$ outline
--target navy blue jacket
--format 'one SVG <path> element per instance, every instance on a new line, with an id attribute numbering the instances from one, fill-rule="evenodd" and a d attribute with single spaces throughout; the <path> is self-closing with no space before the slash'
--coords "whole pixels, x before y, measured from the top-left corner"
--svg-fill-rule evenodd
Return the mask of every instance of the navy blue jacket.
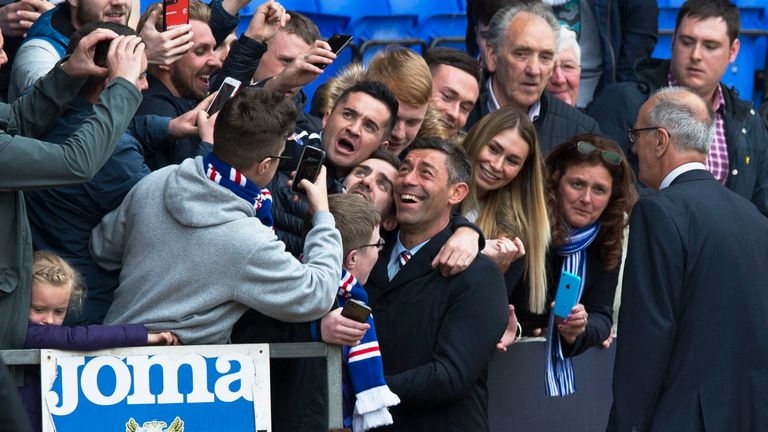
<path id="1" fill-rule="evenodd" d="M 545 156 L 552 148 L 578 134 L 585 133 L 600 133 L 600 129 L 597 123 L 593 119 L 574 107 L 569 105 L 550 94 L 545 90 L 540 99 L 541 105 L 539 117 L 533 122 L 538 136 L 541 150 Z M 481 86 L 481 92 L 477 102 L 469 116 L 464 130 L 468 130 L 481 118 L 491 112 L 488 105 L 490 95 L 484 82 Z"/>

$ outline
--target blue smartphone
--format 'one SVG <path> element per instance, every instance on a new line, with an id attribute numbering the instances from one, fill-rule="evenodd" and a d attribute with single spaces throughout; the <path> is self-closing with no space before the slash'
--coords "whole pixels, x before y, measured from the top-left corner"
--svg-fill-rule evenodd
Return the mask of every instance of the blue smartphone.
<path id="1" fill-rule="evenodd" d="M 554 307 L 554 312 L 555 316 L 564 319 L 569 315 L 572 309 L 578 302 L 581 279 L 580 277 L 569 272 L 563 271 L 562 270 L 556 295 Z"/>

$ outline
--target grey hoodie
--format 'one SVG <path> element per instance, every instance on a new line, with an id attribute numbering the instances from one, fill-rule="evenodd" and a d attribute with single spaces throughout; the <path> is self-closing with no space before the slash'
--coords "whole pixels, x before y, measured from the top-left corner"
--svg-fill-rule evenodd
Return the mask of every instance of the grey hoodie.
<path id="1" fill-rule="evenodd" d="M 329 311 L 333 304 L 341 272 L 342 253 L 341 238 L 330 212 L 319 212 L 313 216 L 313 227 L 307 235 L 304 250 L 305 265 L 291 256 L 269 227 L 264 226 L 255 216 L 254 208 L 241 198 L 205 177 L 201 158 L 185 160 L 181 165 L 166 167 L 147 176 L 132 189 L 119 208 L 108 214 L 92 232 L 90 248 L 96 262 L 107 270 L 122 269 L 114 299 L 104 323 L 142 323 L 152 330 L 169 330 L 174 332 L 184 344 L 215 344 L 228 342 L 233 325 L 249 307 L 281 321 L 304 322 L 319 318 Z"/>

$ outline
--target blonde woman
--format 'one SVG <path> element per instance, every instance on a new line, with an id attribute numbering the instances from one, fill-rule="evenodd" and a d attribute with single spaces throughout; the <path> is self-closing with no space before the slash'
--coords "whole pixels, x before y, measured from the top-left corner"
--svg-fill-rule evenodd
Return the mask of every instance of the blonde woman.
<path id="1" fill-rule="evenodd" d="M 497 263 L 504 274 L 509 294 L 522 280 L 529 288 L 526 310 L 544 313 L 547 290 L 545 261 L 550 235 L 550 224 L 548 219 L 544 185 L 543 163 L 535 130 L 528 117 L 511 107 L 504 107 L 480 120 L 468 133 L 463 143 L 473 166 L 473 179 L 468 196 L 461 208 L 462 214 L 480 228 L 487 240 L 483 252 Z M 507 331 L 497 347 L 503 351 L 520 336 L 521 331 L 517 323 L 514 307 L 510 305 L 510 319 Z"/>

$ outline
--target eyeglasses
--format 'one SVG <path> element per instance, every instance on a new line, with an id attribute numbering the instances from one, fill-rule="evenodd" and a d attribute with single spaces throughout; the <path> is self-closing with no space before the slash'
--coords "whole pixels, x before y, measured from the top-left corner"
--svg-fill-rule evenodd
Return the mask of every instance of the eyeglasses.
<path id="1" fill-rule="evenodd" d="M 290 160 L 294 157 L 290 156 L 281 155 L 279 156 L 269 155 L 265 157 L 268 158 L 282 160 Z"/>
<path id="2" fill-rule="evenodd" d="M 385 240 L 381 237 L 378 242 L 373 244 L 367 244 L 360 246 L 354 249 L 361 249 L 367 247 L 375 247 L 379 250 L 377 251 L 381 251 L 384 249 L 385 245 Z"/>
<path id="3" fill-rule="evenodd" d="M 662 129 L 659 127 L 644 127 L 646 128 L 629 129 L 627 130 L 627 134 L 628 140 L 630 144 L 635 145 L 639 137 L 638 132 L 653 130 Z"/>
<path id="4" fill-rule="evenodd" d="M 583 141 L 579 141 L 576 145 L 576 149 L 581 153 L 585 155 L 591 155 L 596 152 L 600 152 L 600 157 L 606 162 L 613 165 L 618 165 L 622 162 L 623 158 L 620 154 L 609 150 L 603 150 L 598 148 L 592 144 L 588 142 Z"/>

